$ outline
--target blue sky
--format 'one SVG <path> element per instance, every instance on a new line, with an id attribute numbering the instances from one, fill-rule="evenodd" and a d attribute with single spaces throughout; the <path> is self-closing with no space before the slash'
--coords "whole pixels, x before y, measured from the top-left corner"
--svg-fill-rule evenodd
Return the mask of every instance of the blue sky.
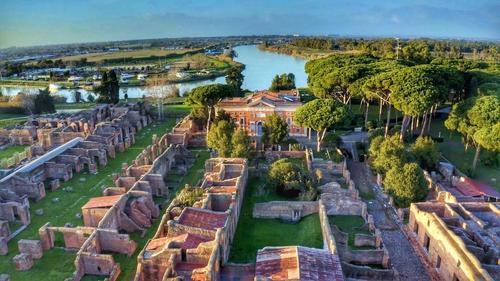
<path id="1" fill-rule="evenodd" d="M 494 0 L 396 0 L 392 1 L 380 0 L 179 0 L 138 0 L 134 1 L 122 0 L 0 0 L 0 47 L 53 44 L 63 43 L 171 37 L 277 34 L 287 34 L 324 35 L 329 34 L 375 36 L 391 36 L 412 37 L 416 36 L 500 39 L 500 0 Z"/>

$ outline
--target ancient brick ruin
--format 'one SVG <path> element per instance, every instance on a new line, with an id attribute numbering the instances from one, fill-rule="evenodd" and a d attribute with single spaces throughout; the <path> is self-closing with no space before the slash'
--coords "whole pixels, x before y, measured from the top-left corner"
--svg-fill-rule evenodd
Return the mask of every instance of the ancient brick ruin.
<path id="1" fill-rule="evenodd" d="M 29 120 L 24 126 L 9 130 L 2 130 L 1 134 L 8 132 L 9 136 L 3 138 L 15 144 L 33 144 L 32 154 L 33 158 L 17 167 L 8 171 L 4 177 L 0 179 L 0 225 L 4 225 L 4 221 L 10 222 L 18 221 L 27 226 L 30 222 L 29 199 L 37 201 L 45 197 L 46 189 L 55 190 L 59 188 L 61 181 L 67 181 L 72 178 L 74 173 L 85 171 L 92 173 L 97 172 L 97 166 L 106 166 L 108 157 L 114 158 L 116 151 L 122 151 L 135 142 L 135 134 L 151 122 L 151 118 L 147 115 L 143 103 L 129 103 L 122 105 L 99 105 L 92 109 L 82 111 L 68 117 L 41 117 Z M 0 237 L 0 250 L 11 237 L 10 230 L 3 228 Z M 20 257 L 19 261 L 29 259 Z M 5 250 L 0 252 L 6 254 Z"/>
<path id="2" fill-rule="evenodd" d="M 82 218 L 85 226 L 71 227 L 53 227 L 49 222 L 39 229 L 40 240 L 44 250 L 49 250 L 55 246 L 56 235 L 62 235 L 65 249 L 77 251 L 77 256 L 75 262 L 76 269 L 71 280 L 77 281 L 86 275 L 108 276 L 109 280 L 116 280 L 121 271 L 120 266 L 114 259 L 112 253 L 132 255 L 136 249 L 137 245 L 135 241 L 131 240 L 128 233 L 135 232 L 141 232 L 150 227 L 153 220 L 159 216 L 159 209 L 153 200 L 153 196 L 169 197 L 171 190 L 167 184 L 166 174 L 170 171 L 176 169 L 182 173 L 187 171 L 194 161 L 193 157 L 187 148 L 189 141 L 188 132 L 180 133 L 174 132 L 165 134 L 160 138 L 153 136 L 152 144 L 145 148 L 136 158 L 131 165 L 123 164 L 121 173 L 114 176 L 114 186 L 105 188 L 101 197 L 92 198 L 82 206 Z M 190 123 L 190 119 L 186 118 L 179 123 L 183 124 Z"/>
<path id="3" fill-rule="evenodd" d="M 421 250 L 421 255 L 434 269 L 437 274 L 444 280 L 500 280 L 500 237 L 499 233 L 500 225 L 500 211 L 495 203 L 480 202 L 472 197 L 456 197 L 447 192 L 440 192 L 436 200 L 432 201 L 412 204 L 410 208 L 410 215 L 408 227 L 410 239 L 414 241 Z"/>
<path id="4" fill-rule="evenodd" d="M 162 219 L 158 230 L 154 237 L 147 244 L 138 257 L 138 265 L 135 277 L 135 281 L 173 280 L 177 278 L 184 278 L 180 280 L 219 280 L 221 266 L 227 262 L 229 255 L 230 247 L 236 228 L 247 180 L 247 160 L 239 158 L 214 158 L 207 160 L 205 167 L 205 177 L 200 187 L 204 192 L 202 198 L 191 207 L 180 208 L 175 198 L 170 205 Z"/>
<path id="5" fill-rule="evenodd" d="M 344 280 L 342 270 L 338 256 L 330 254 L 329 252 L 324 250 L 298 246 L 290 246 L 286 247 L 266 247 L 258 251 L 256 260 L 255 271 L 255 281 L 282 280 L 322 281 L 339 281 Z"/>

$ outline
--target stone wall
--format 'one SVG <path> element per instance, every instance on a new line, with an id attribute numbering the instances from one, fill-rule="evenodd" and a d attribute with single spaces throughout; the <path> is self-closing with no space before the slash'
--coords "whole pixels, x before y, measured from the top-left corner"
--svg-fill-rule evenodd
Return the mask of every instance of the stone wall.
<path id="1" fill-rule="evenodd" d="M 146 245 L 138 257 L 138 265 L 135 278 L 136 281 L 156 280 L 173 280 L 177 278 L 186 278 L 192 280 L 220 280 L 220 267 L 228 260 L 230 248 L 236 228 L 248 174 L 246 159 L 234 158 L 213 158 L 206 161 L 205 168 L 206 173 L 200 187 L 205 190 L 203 198 L 196 202 L 193 207 L 183 208 L 179 206 L 182 201 L 178 198 L 174 198 L 168 208 L 155 235 Z M 203 242 L 184 251 L 180 249 L 186 235 L 192 235 L 207 241 Z M 176 270 L 185 266 L 186 263 L 199 265 L 199 267 L 188 270 Z M 217 219 L 217 227 L 213 228 L 209 222 Z M 220 226 L 220 218 L 224 218 L 224 225 Z"/>
<path id="2" fill-rule="evenodd" d="M 319 216 L 324 243 L 327 248 L 331 254 L 337 255 L 338 253 L 335 239 L 331 229 L 330 224 L 326 210 L 326 209 L 322 200 L 320 198 L 319 203 Z"/>
<path id="3" fill-rule="evenodd" d="M 456 277 L 460 280 L 497 280 L 500 276 L 500 267 L 498 263 L 500 257 L 498 245 L 499 236 L 486 225 L 496 224 L 500 222 L 499 216 L 500 212 L 494 204 L 474 202 L 467 203 L 431 202 L 411 204 L 408 228 L 411 232 L 409 237 L 415 239 L 419 246 L 424 248 L 423 254 L 428 263 L 435 267 L 439 267 L 438 275 L 445 280 L 452 280 Z M 475 208 L 482 208 L 478 213 Z"/>
<path id="4" fill-rule="evenodd" d="M 293 221 L 299 221 L 301 218 L 314 213 L 317 213 L 319 207 L 317 201 L 270 201 L 272 202 L 258 203 L 255 204 L 253 210 L 253 217 L 256 218 L 275 219 L 275 218 L 284 220 Z"/>

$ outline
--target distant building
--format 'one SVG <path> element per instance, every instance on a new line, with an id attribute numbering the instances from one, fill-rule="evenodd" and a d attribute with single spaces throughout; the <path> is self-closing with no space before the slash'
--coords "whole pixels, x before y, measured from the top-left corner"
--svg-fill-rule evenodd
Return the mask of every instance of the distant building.
<path id="1" fill-rule="evenodd" d="M 190 75 L 186 72 L 182 71 L 176 73 L 176 77 L 181 79 L 186 78 Z"/>
<path id="2" fill-rule="evenodd" d="M 245 97 L 226 98 L 219 102 L 217 106 L 217 110 L 223 110 L 229 114 L 233 119 L 238 127 L 246 130 L 250 135 L 259 136 L 263 135 L 263 127 L 266 117 L 275 113 L 281 117 L 287 122 L 290 136 L 307 136 L 307 128 L 302 127 L 294 123 L 294 114 L 297 108 L 303 104 L 300 100 L 298 89 L 288 91 L 275 92 L 265 91 L 259 91 Z"/>
<path id="3" fill-rule="evenodd" d="M 147 76 L 149 75 L 145 74 L 142 73 L 137 75 L 137 79 L 141 81 L 145 81 Z"/>

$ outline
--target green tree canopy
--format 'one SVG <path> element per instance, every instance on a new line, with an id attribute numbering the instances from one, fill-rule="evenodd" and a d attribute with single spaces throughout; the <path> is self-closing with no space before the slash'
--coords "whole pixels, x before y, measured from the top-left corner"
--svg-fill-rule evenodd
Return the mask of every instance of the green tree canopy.
<path id="1" fill-rule="evenodd" d="M 372 166 L 378 173 L 384 174 L 391 169 L 395 167 L 401 167 L 409 161 L 409 156 L 404 144 L 399 138 L 397 134 L 387 138 L 385 138 L 382 136 L 378 136 L 373 139 L 370 144 L 369 151 L 369 155 L 372 160 Z"/>
<path id="2" fill-rule="evenodd" d="M 209 130 L 210 124 L 213 114 L 214 107 L 222 98 L 234 96 L 234 89 L 231 85 L 215 84 L 210 85 L 200 86 L 195 88 L 188 93 L 185 102 L 186 104 L 195 108 L 204 108 L 207 113 L 207 133 Z"/>
<path id="3" fill-rule="evenodd" d="M 499 136 L 495 136 L 495 130 L 500 122 L 500 98 L 497 96 L 491 95 L 493 96 L 473 97 L 469 98 L 464 101 L 454 105 L 448 118 L 445 122 L 445 126 L 450 130 L 457 131 L 463 135 L 467 145 L 470 142 L 476 146 L 476 151 L 472 166 L 473 171 L 475 169 L 479 158 L 481 147 L 491 150 L 496 151 L 495 140 Z"/>
<path id="4" fill-rule="evenodd" d="M 421 168 L 415 163 L 407 163 L 402 166 L 394 167 L 388 171 L 384 180 L 384 188 L 393 196 L 396 207 L 408 207 L 411 203 L 425 200 L 428 192 L 427 184 Z"/>
<path id="5" fill-rule="evenodd" d="M 426 169 L 431 169 L 435 167 L 441 156 L 437 144 L 429 137 L 418 137 L 415 142 L 415 143 L 411 145 L 411 152 L 420 166 Z"/>
<path id="6" fill-rule="evenodd" d="M 250 138 L 244 129 L 236 129 L 234 133 L 233 134 L 231 142 L 232 146 L 232 150 L 231 155 L 233 157 L 245 158 L 249 158 L 251 149 Z"/>
<path id="7" fill-rule="evenodd" d="M 269 89 L 271 91 L 277 92 L 278 91 L 295 89 L 295 76 L 292 72 L 287 74 L 285 73 L 280 75 L 275 75 L 275 76 Z"/>
<path id="8" fill-rule="evenodd" d="M 263 128 L 263 132 L 262 141 L 269 144 L 276 145 L 280 144 L 288 135 L 288 125 L 285 120 L 275 113 L 271 115 L 267 115 L 264 121 Z"/>
<path id="9" fill-rule="evenodd" d="M 44 90 L 39 90 L 39 93 L 35 96 L 33 101 L 34 105 L 34 113 L 37 114 L 48 113 L 52 113 L 56 112 L 53 98 L 50 94 L 49 90 L 47 89 L 42 89 Z"/>
<path id="10" fill-rule="evenodd" d="M 328 129 L 329 129 L 336 125 L 346 122 L 350 117 L 350 112 L 348 107 L 332 99 L 317 99 L 300 106 L 296 111 L 294 117 L 296 123 L 306 127 L 314 129 L 317 133 L 317 151 L 321 151 L 321 144 Z"/>
<path id="11" fill-rule="evenodd" d="M 115 104 L 119 102 L 119 81 L 117 76 L 114 70 L 110 70 L 110 71 L 102 73 L 101 83 L 97 90 L 99 96 L 97 102 L 100 103 Z"/>
<path id="12" fill-rule="evenodd" d="M 215 123 L 210 129 L 207 135 L 207 147 L 217 150 L 220 157 L 230 157 L 232 149 L 232 138 L 234 130 L 234 125 L 231 123 L 224 120 Z"/>
<path id="13" fill-rule="evenodd" d="M 244 67 L 238 66 L 232 66 L 228 71 L 225 79 L 227 84 L 231 86 L 235 89 L 235 94 L 236 96 L 240 96 L 242 91 L 241 87 L 243 83 L 244 79 L 244 75 L 242 74 L 243 68 Z"/>
<path id="14" fill-rule="evenodd" d="M 423 135 L 428 125 L 428 116 L 433 106 L 443 102 L 447 99 L 451 91 L 451 87 L 458 87 L 460 78 L 452 82 L 446 82 L 445 78 L 453 75 L 449 72 L 437 67 L 429 65 L 424 65 L 404 68 L 394 73 L 392 81 L 391 90 L 390 101 L 398 111 L 403 112 L 404 116 L 401 131 L 401 138 L 403 138 L 410 122 L 412 117 L 418 117 L 424 115 L 424 121 L 422 127 L 421 135 Z"/>
<path id="15" fill-rule="evenodd" d="M 293 163 L 288 159 L 284 158 L 277 161 L 272 164 L 268 172 L 268 181 L 270 186 L 275 189 L 280 194 L 291 197 L 296 197 L 302 192 L 306 190 L 308 179 L 308 174 L 304 171 L 297 165 Z"/>
<path id="16" fill-rule="evenodd" d="M 323 98 L 333 98 L 340 102 L 347 104 L 349 101 L 351 96 L 349 93 L 349 86 L 357 80 L 369 74 L 371 69 L 368 65 L 369 64 L 376 61 L 376 59 L 370 56 L 364 55 L 354 55 L 336 54 L 322 59 L 312 60 L 306 63 L 305 69 L 308 76 L 308 86 L 316 97 Z"/>

